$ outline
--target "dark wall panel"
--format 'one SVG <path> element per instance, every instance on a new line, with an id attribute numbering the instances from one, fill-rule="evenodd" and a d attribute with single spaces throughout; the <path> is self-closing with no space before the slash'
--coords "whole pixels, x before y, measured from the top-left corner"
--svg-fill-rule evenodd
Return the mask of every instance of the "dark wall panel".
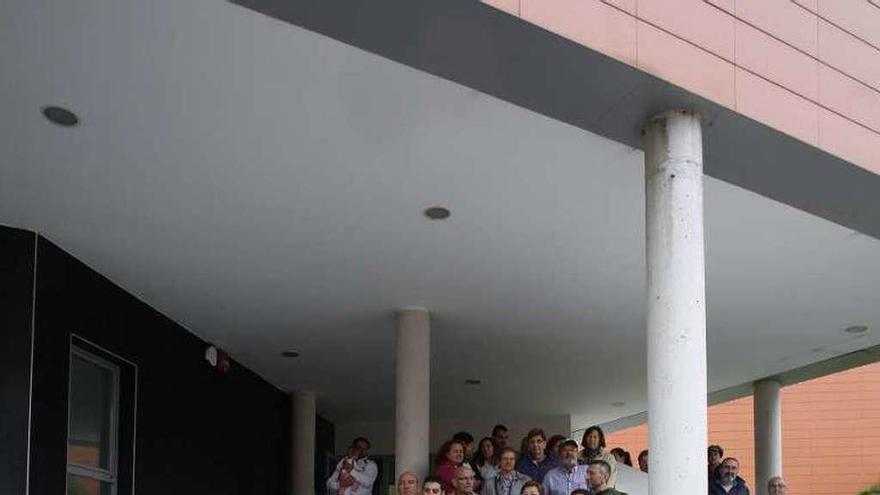
<path id="1" fill-rule="evenodd" d="M 287 488 L 289 405 L 286 395 L 234 361 L 229 374 L 220 375 L 202 359 L 206 343 L 129 294 L 41 237 L 38 244 L 39 269 L 37 273 L 34 381 L 34 424 L 39 426 L 32 435 L 32 493 L 63 493 L 65 480 L 67 393 L 69 337 L 72 333 L 136 364 L 138 377 L 135 476 L 136 493 L 237 494 L 281 494 Z"/>
<path id="2" fill-rule="evenodd" d="M 335 446 L 335 426 L 332 422 L 319 415 L 316 418 L 316 434 L 315 463 L 315 494 L 323 494 L 327 492 L 326 481 L 332 474 L 335 467 L 335 458 L 334 454 Z"/>
<path id="3" fill-rule="evenodd" d="M 35 233 L 0 226 L 0 337 L 0 417 L 0 494 L 24 495 L 26 486 L 31 341 Z"/>

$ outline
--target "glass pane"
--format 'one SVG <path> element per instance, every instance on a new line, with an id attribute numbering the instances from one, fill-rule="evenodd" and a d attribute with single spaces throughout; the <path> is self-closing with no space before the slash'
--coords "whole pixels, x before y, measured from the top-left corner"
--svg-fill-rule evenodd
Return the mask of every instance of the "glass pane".
<path id="1" fill-rule="evenodd" d="M 112 484 L 108 482 L 104 482 L 90 478 L 68 473 L 67 484 L 67 495 L 112 495 Z"/>
<path id="2" fill-rule="evenodd" d="M 113 405 L 113 375 L 112 371 L 76 355 L 71 355 L 70 426 L 68 452 L 68 462 L 76 464 L 104 469 L 110 471 L 110 446 Z"/>

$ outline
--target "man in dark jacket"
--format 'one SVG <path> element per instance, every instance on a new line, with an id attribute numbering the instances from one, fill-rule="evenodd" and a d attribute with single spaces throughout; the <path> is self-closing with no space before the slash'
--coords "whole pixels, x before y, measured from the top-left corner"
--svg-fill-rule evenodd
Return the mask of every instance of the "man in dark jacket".
<path id="1" fill-rule="evenodd" d="M 527 433 L 528 445 L 527 452 L 521 457 L 516 466 L 517 471 L 540 483 L 542 483 L 547 472 L 559 466 L 560 462 L 546 455 L 546 435 L 542 428 L 533 428 Z"/>
<path id="2" fill-rule="evenodd" d="M 593 495 L 627 495 L 626 493 L 617 491 L 614 487 L 607 486 L 611 475 L 611 467 L 609 463 L 603 460 L 595 459 L 589 463 L 587 471 L 587 480 L 590 486 Z"/>
<path id="3" fill-rule="evenodd" d="M 708 495 L 749 495 L 750 492 L 743 479 L 738 476 L 739 462 L 735 458 L 729 457 L 723 460 L 719 467 L 715 478 L 709 486 Z"/>

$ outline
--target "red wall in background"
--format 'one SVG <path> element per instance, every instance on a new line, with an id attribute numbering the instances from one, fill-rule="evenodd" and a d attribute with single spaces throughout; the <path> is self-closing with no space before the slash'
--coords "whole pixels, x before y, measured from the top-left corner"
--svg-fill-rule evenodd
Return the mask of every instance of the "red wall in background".
<path id="1" fill-rule="evenodd" d="M 790 487 L 789 493 L 800 495 L 856 495 L 862 490 L 880 481 L 880 362 L 783 388 L 782 394 L 784 475 Z M 747 397 L 709 408 L 709 442 L 722 445 L 726 456 L 737 457 L 741 462 L 741 473 L 750 487 L 754 487 L 753 425 L 752 397 Z M 634 461 L 639 452 L 647 446 L 648 426 L 642 425 L 606 435 L 608 448 L 622 447 L 631 453 Z"/>

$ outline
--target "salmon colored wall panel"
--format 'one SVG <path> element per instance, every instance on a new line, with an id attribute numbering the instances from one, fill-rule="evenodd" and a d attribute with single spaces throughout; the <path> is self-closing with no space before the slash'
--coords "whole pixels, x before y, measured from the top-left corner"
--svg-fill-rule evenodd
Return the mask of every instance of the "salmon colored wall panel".
<path id="1" fill-rule="evenodd" d="M 818 45 L 817 26 L 818 19 L 816 15 L 802 8 L 790 1 L 782 0 L 737 0 L 735 6 L 737 17 L 742 20 L 751 24 L 789 44 L 812 55 L 816 54 Z"/>
<path id="2" fill-rule="evenodd" d="M 818 144 L 818 106 L 813 103 L 782 88 L 745 71 L 737 67 L 736 72 L 736 97 L 737 111 L 743 114 L 815 146 Z"/>
<path id="3" fill-rule="evenodd" d="M 831 68 L 822 66 L 819 73 L 820 87 L 820 104 L 849 117 L 880 133 L 880 92 L 864 85 Z"/>
<path id="4" fill-rule="evenodd" d="M 636 63 L 636 23 L 635 18 L 613 7 L 598 0 L 520 0 L 520 15 L 522 19 L 543 27 L 574 41 L 633 65 Z"/>
<path id="5" fill-rule="evenodd" d="M 835 114 L 823 109 L 819 115 L 819 146 L 829 152 L 861 166 L 875 173 L 880 173 L 880 135 L 871 131 Z M 829 401 L 834 399 L 830 396 Z"/>
<path id="6" fill-rule="evenodd" d="M 607 4 L 612 5 L 623 10 L 632 15 L 636 15 L 637 5 L 637 0 L 601 0 Z"/>
<path id="7" fill-rule="evenodd" d="M 815 13 L 819 12 L 818 11 L 818 0 L 792 0 L 797 4 Z"/>
<path id="8" fill-rule="evenodd" d="M 880 47 L 880 8 L 865 0 L 818 0 L 818 11 L 819 15 L 856 36 L 865 40 L 876 47 Z"/>
<path id="9" fill-rule="evenodd" d="M 484 3 L 515 16 L 519 16 L 519 6 L 520 0 L 480 0 Z"/>
<path id="10" fill-rule="evenodd" d="M 728 60 L 733 60 L 735 41 L 735 19 L 702 0 L 639 0 L 637 5 L 639 18 L 674 34 L 679 37 L 698 45 Z"/>
<path id="11" fill-rule="evenodd" d="M 709 3 L 727 12 L 731 15 L 736 15 L 736 0 L 705 0 Z"/>
<path id="12" fill-rule="evenodd" d="M 734 87 L 734 71 L 733 65 L 707 52 L 639 20 L 638 27 L 638 67 L 648 72 L 733 109 L 735 100 Z"/>
<path id="13" fill-rule="evenodd" d="M 818 61 L 763 33 L 742 22 L 737 22 L 737 29 L 736 62 L 738 66 L 748 69 L 794 91 L 807 98 L 814 100 L 818 100 Z"/>
<path id="14" fill-rule="evenodd" d="M 850 75 L 868 85 L 880 90 L 880 52 L 849 34 L 820 19 L 818 28 L 819 58 L 824 62 Z"/>
<path id="15" fill-rule="evenodd" d="M 808 143 L 820 145 L 823 149 L 876 173 L 880 173 L 880 159 L 874 156 L 877 134 L 865 131 L 880 131 L 880 0 L 740 0 L 484 0 L 486 3 L 581 44 L 615 58 L 757 120 Z M 773 89 L 767 82 L 783 87 Z"/>

